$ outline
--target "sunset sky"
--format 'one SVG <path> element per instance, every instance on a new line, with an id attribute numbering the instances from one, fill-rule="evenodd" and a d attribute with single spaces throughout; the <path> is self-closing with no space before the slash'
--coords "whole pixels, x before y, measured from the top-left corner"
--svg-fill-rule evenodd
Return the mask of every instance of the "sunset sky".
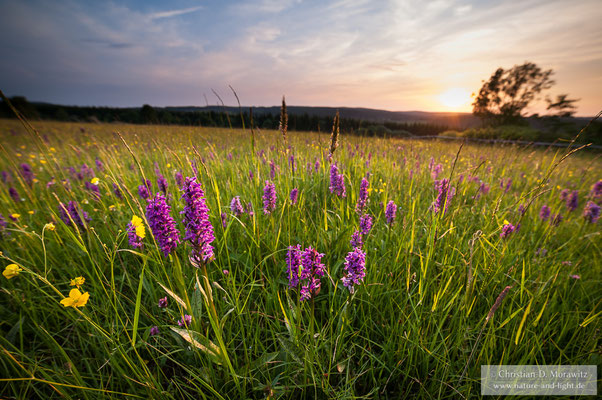
<path id="1" fill-rule="evenodd" d="M 555 71 L 556 84 L 549 94 L 567 93 L 573 98 L 580 98 L 578 115 L 593 115 L 602 109 L 602 4 L 600 0 L 584 1 L 551 0 L 487 1 L 446 0 L 426 1 L 276 1 L 138 1 L 116 2 L 92 1 L 0 1 L 0 88 L 8 95 L 25 95 L 29 100 L 79 105 L 137 106 L 147 103 L 156 106 L 217 104 L 212 88 L 231 106 L 237 103 L 228 86 L 234 87 L 244 105 L 277 105 L 284 93 L 289 105 L 366 107 L 399 111 L 470 111 L 470 97 L 498 66 L 506 68 L 529 61 Z M 543 102 L 530 110 L 541 113 Z"/>

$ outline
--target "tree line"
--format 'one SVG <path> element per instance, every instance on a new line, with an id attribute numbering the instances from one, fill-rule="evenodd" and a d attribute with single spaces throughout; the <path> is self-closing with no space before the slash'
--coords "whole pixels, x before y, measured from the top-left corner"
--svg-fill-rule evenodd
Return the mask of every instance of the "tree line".
<path id="1" fill-rule="evenodd" d="M 253 113 L 251 122 L 251 110 L 244 110 L 238 113 L 209 110 L 182 111 L 163 108 L 155 108 L 147 104 L 139 108 L 91 107 L 69 106 L 29 102 L 24 96 L 15 96 L 10 99 L 11 104 L 28 119 L 37 120 L 55 120 L 60 121 L 147 124 L 180 125 L 229 128 L 253 127 L 265 130 L 278 129 L 280 114 L 266 112 Z M 342 132 L 371 136 L 391 137 L 418 136 L 428 136 L 437 135 L 450 129 L 448 125 L 441 124 L 418 122 L 375 122 L 352 118 L 340 118 L 340 128 Z M 317 131 L 329 133 L 332 127 L 334 116 L 319 116 L 304 113 L 289 115 L 288 129 L 298 131 Z M 0 102 L 0 118 L 15 118 L 14 114 L 5 102 Z"/>

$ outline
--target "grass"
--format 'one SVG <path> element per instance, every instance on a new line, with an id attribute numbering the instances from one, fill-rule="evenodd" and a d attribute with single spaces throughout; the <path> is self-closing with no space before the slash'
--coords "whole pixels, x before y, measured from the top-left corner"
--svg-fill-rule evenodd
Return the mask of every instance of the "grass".
<path id="1" fill-rule="evenodd" d="M 167 399 L 310 398 L 480 398 L 480 364 L 600 364 L 601 271 L 600 224 L 587 223 L 581 215 L 592 185 L 602 177 L 599 154 L 580 151 L 561 161 L 564 150 L 503 146 L 449 144 L 341 136 L 334 158 L 345 177 L 347 196 L 341 199 L 329 192 L 328 136 L 314 133 L 287 132 L 288 151 L 276 131 L 255 132 L 253 145 L 250 131 L 203 128 L 34 122 L 39 137 L 14 121 L 0 121 L 0 170 L 11 171 L 12 180 L 0 189 L 0 211 L 8 222 L 0 243 L 4 267 L 14 262 L 24 270 L 11 280 L 0 277 L 0 396 L 4 398 L 163 398 Z M 168 258 L 161 253 L 145 221 L 147 235 L 141 250 L 129 247 L 126 228 L 133 215 L 144 218 L 146 203 L 136 192 L 145 176 L 157 193 L 156 168 L 167 178 L 170 209 L 182 233 L 182 204 L 174 175 L 194 176 L 193 162 L 204 189 L 215 234 L 215 260 L 202 269 L 189 263 L 190 244 L 182 242 Z M 368 173 L 371 191 L 368 211 L 376 221 L 363 247 L 367 254 L 366 279 L 352 294 L 340 283 L 352 233 L 358 228 L 357 202 L 359 183 Z M 288 245 L 317 248 L 328 268 L 318 295 L 300 302 L 298 290 L 288 290 L 285 260 Z M 445 214 L 432 212 L 431 206 L 437 195 L 429 165 L 431 157 L 457 190 Z M 59 202 L 77 201 L 92 219 L 83 230 L 66 225 L 59 215 Z M 87 279 L 81 289 L 91 296 L 82 308 L 63 307 L 59 302 L 70 293 L 69 281 L 79 275 Z M 94 169 L 102 197 L 98 201 L 79 179 L 66 169 L 85 163 Z M 276 210 L 268 216 L 262 213 L 263 186 L 270 177 L 270 160 L 277 166 L 274 180 L 278 197 Z M 235 195 L 252 204 L 254 215 L 232 216 L 228 206 Z M 539 219 L 538 213 L 544 203 L 565 217 L 557 227 Z M 579 191 L 579 207 L 570 213 L 558 194 L 565 188 Z M 395 224 L 386 225 L 383 206 L 392 199 L 399 207 Z M 37 180 L 30 187 L 18 172 L 22 162 L 31 164 Z M 499 236 L 505 221 L 522 226 L 505 240 Z M 491 318 L 487 317 L 504 287 L 512 286 Z M 193 315 L 190 328 L 180 328 L 176 322 L 185 314 Z M 299 202 L 293 206 L 287 198 L 294 187 L 299 189 Z M 500 187 L 500 178 L 513 180 L 508 192 Z M 113 183 L 122 186 L 123 200 L 113 194 Z M 15 187 L 21 199 L 15 203 L 8 188 Z M 159 299 L 167 296 L 168 308 L 158 308 Z M 520 204 L 529 205 L 524 216 L 518 211 Z M 296 170 L 291 169 L 288 156 L 294 155 Z M 158 326 L 160 335 L 150 336 L 152 326 Z M 479 189 L 483 183 L 491 188 L 488 194 Z M 96 157 L 104 164 L 102 172 L 95 164 Z M 52 221 L 57 229 L 43 228 Z"/>

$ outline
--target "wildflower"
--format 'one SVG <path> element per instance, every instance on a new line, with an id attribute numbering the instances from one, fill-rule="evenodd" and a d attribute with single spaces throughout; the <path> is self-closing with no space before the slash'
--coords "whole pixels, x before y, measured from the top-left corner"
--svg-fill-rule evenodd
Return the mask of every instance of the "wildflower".
<path id="1" fill-rule="evenodd" d="M 3 235 L 4 236 L 7 223 L 3 215 L 1 213 L 0 216 L 0 239 Z"/>
<path id="2" fill-rule="evenodd" d="M 21 170 L 21 174 L 23 177 L 26 183 L 30 186 L 32 186 L 34 179 L 34 174 L 32 168 L 29 164 L 23 162 L 20 166 Z"/>
<path id="3" fill-rule="evenodd" d="M 522 204 L 520 204 L 518 208 L 518 212 L 522 215 L 524 215 L 526 211 L 526 207 Z"/>
<path id="4" fill-rule="evenodd" d="M 435 213 L 438 213 L 442 208 L 445 214 L 447 210 L 449 205 L 455 194 L 455 188 L 453 187 L 450 188 L 449 181 L 448 179 L 444 179 L 435 182 L 435 186 L 438 190 L 438 194 L 437 199 L 433 202 L 432 207 Z"/>
<path id="5" fill-rule="evenodd" d="M 385 217 L 388 225 L 392 225 L 394 223 L 396 216 L 397 209 L 397 205 L 393 201 L 389 201 L 386 207 L 385 213 Z"/>
<path id="6" fill-rule="evenodd" d="M 231 212 L 237 217 L 240 217 L 243 213 L 244 215 L 244 210 L 240 200 L 240 196 L 236 196 L 232 198 L 230 205 Z"/>
<path id="7" fill-rule="evenodd" d="M 165 197 L 161 194 L 157 194 L 154 198 L 150 200 L 146 208 L 146 217 L 149 223 L 151 230 L 161 249 L 165 256 L 175 250 L 180 240 L 179 233 L 175 225 L 176 225 L 175 221 L 170 214 L 171 208 L 166 202 Z"/>
<path id="8" fill-rule="evenodd" d="M 97 157 L 95 159 L 95 163 L 98 170 L 100 172 L 104 171 L 104 166 L 101 160 Z"/>
<path id="9" fill-rule="evenodd" d="M 599 180 L 593 185 L 591 190 L 590 193 L 591 200 L 598 204 L 602 202 L 602 180 Z"/>
<path id="10" fill-rule="evenodd" d="M 12 177 L 10 173 L 10 172 L 3 170 L 1 173 L 2 177 L 2 181 L 5 183 L 13 182 L 12 181 Z"/>
<path id="11" fill-rule="evenodd" d="M 502 233 L 501 231 L 500 236 L 501 238 L 505 238 L 507 237 L 511 234 L 516 231 L 520 228 L 520 225 L 516 226 L 512 225 L 512 224 L 505 221 L 505 223 L 502 228 Z"/>
<path id="12" fill-rule="evenodd" d="M 373 223 L 373 219 L 371 215 L 369 214 L 365 214 L 360 218 L 359 227 L 362 235 L 367 235 L 370 231 L 372 227 Z"/>
<path id="13" fill-rule="evenodd" d="M 433 180 L 437 180 L 437 179 L 443 168 L 441 164 L 438 164 L 431 168 L 431 176 Z"/>
<path id="14" fill-rule="evenodd" d="M 10 187 L 9 190 L 9 194 L 15 203 L 16 202 L 20 202 L 21 200 L 20 196 L 18 192 L 14 187 Z"/>
<path id="15" fill-rule="evenodd" d="M 175 174 L 175 180 L 177 185 L 181 188 L 184 183 L 184 179 L 182 173 L 179 171 L 178 170 Z"/>
<path id="16" fill-rule="evenodd" d="M 17 221 L 20 217 L 21 215 L 17 213 L 13 213 L 9 215 L 10 219 L 14 221 Z"/>
<path id="17" fill-rule="evenodd" d="M 249 202 L 247 205 L 247 213 L 248 213 L 250 217 L 252 217 L 254 216 L 254 212 L 252 202 Z"/>
<path id="18" fill-rule="evenodd" d="M 178 325 L 181 327 L 186 327 L 187 329 L 190 325 L 192 320 L 192 316 L 187 314 L 186 314 L 178 321 Z"/>
<path id="19" fill-rule="evenodd" d="M 291 203 L 292 205 L 296 205 L 296 204 L 298 200 L 298 190 L 297 188 L 293 188 L 290 193 L 290 197 Z"/>
<path id="20" fill-rule="evenodd" d="M 19 273 L 24 269 L 20 268 L 17 264 L 10 264 L 6 266 L 4 271 L 3 272 L 3 276 L 7 279 L 11 279 L 19 275 Z"/>
<path id="21" fill-rule="evenodd" d="M 94 185 L 98 185 L 100 181 L 99 178 L 95 177 L 91 179 L 90 183 Z"/>
<path id="22" fill-rule="evenodd" d="M 578 206 L 578 191 L 576 190 L 574 191 L 573 191 L 567 196 L 566 201 L 566 205 L 569 211 L 574 211 Z"/>
<path id="23" fill-rule="evenodd" d="M 299 280 L 305 280 L 307 283 L 301 287 L 300 294 L 300 300 L 307 300 L 317 293 L 321 286 L 320 278 L 324 276 L 325 272 L 325 265 L 321 263 L 321 258 L 325 255 L 310 247 L 308 247 L 303 252 L 301 256 L 301 270 L 299 274 Z"/>
<path id="24" fill-rule="evenodd" d="M 94 184 L 89 182 L 85 182 L 85 188 L 91 192 L 93 197 L 97 200 L 100 199 L 101 195 L 100 190 L 97 184 Z"/>
<path id="25" fill-rule="evenodd" d="M 151 326 L 150 332 L 150 336 L 154 336 L 159 335 L 160 331 L 158 327 L 157 326 L 153 326 L 152 328 Z"/>
<path id="26" fill-rule="evenodd" d="M 93 178 L 94 176 L 94 171 L 88 165 L 84 163 L 81 167 L 80 169 L 80 173 L 77 175 L 80 180 L 84 179 L 85 178 Z"/>
<path id="27" fill-rule="evenodd" d="M 569 274 L 569 277 L 575 280 L 579 280 L 581 278 L 580 275 L 575 274 L 571 274 L 570 276 Z"/>
<path id="28" fill-rule="evenodd" d="M 222 271 L 223 274 L 227 276 L 228 274 L 229 276 L 229 270 L 225 269 Z"/>
<path id="29" fill-rule="evenodd" d="M 160 298 L 158 302 L 158 307 L 161 308 L 167 308 L 168 306 L 168 300 L 167 296 L 163 298 Z"/>
<path id="30" fill-rule="evenodd" d="M 85 282 L 85 278 L 81 276 L 80 276 L 70 280 L 70 286 L 75 286 L 79 289 Z"/>
<path id="31" fill-rule="evenodd" d="M 550 225 L 554 226 L 558 226 L 563 219 L 563 216 L 559 213 L 550 217 Z"/>
<path id="32" fill-rule="evenodd" d="M 81 307 L 85 306 L 90 296 L 88 292 L 82 293 L 76 288 L 70 290 L 69 296 L 59 302 L 65 307 Z"/>
<path id="33" fill-rule="evenodd" d="M 221 215 L 221 219 L 223 228 L 226 228 L 227 226 L 227 214 L 224 212 L 222 212 Z"/>
<path id="34" fill-rule="evenodd" d="M 149 188 L 145 185 L 143 184 L 138 186 L 138 193 L 140 197 L 144 199 L 148 199 L 149 198 L 151 194 Z"/>
<path id="35" fill-rule="evenodd" d="M 168 184 L 167 181 L 163 175 L 159 174 L 158 179 L 157 177 L 157 182 L 160 192 L 161 190 L 164 194 L 168 194 L 167 193 Z"/>
<path id="36" fill-rule="evenodd" d="M 59 204 L 59 214 L 64 223 L 68 226 L 72 226 L 72 221 L 78 226 L 83 229 L 85 228 L 84 221 L 89 221 L 90 219 L 88 213 L 84 211 L 80 213 L 79 206 L 75 201 L 70 201 L 66 206 L 62 203 Z"/>
<path id="37" fill-rule="evenodd" d="M 135 248 L 142 246 L 142 241 L 145 237 L 145 228 L 142 219 L 134 214 L 131 221 L 127 224 L 127 232 L 130 245 Z"/>
<path id="38" fill-rule="evenodd" d="M 205 263 L 210 262 L 214 257 L 213 247 L 210 245 L 215 239 L 212 226 L 209 220 L 209 209 L 206 204 L 205 194 L 200 185 L 195 178 L 187 177 L 182 188 L 183 193 L 181 198 L 184 200 L 186 205 L 181 214 L 184 214 L 183 222 L 186 228 L 185 237 L 193 246 L 193 255 L 200 258 Z"/>
<path id="39" fill-rule="evenodd" d="M 365 261 L 366 253 L 359 248 L 355 248 L 346 255 L 344 266 L 345 276 L 341 280 L 344 286 L 348 288 L 352 294 L 354 291 L 354 285 L 358 285 L 362 283 L 365 276 Z"/>
<path id="40" fill-rule="evenodd" d="M 355 231 L 352 235 L 350 242 L 351 247 L 362 247 L 363 243 L 363 238 L 360 231 Z"/>
<path id="41" fill-rule="evenodd" d="M 263 201 L 263 206 L 264 214 L 271 214 L 271 212 L 275 210 L 277 197 L 276 195 L 275 186 L 272 182 L 266 180 L 266 184 L 264 188 Z"/>
<path id="42" fill-rule="evenodd" d="M 289 288 L 293 288 L 298 286 L 299 282 L 299 271 L 301 268 L 301 253 L 300 244 L 295 246 L 289 246 L 286 257 L 287 270 L 287 274 L 289 281 Z"/>
<path id="43" fill-rule="evenodd" d="M 334 164 L 331 165 L 330 174 L 330 192 L 335 194 L 340 197 L 346 197 L 346 190 L 344 180 L 344 175 L 338 173 L 338 168 L 335 162 Z"/>
<path id="44" fill-rule="evenodd" d="M 356 212 L 361 215 L 364 213 L 367 204 L 369 199 L 368 198 L 368 193 L 369 183 L 367 179 L 363 177 L 360 186 L 358 200 L 356 206 Z"/>
<path id="45" fill-rule="evenodd" d="M 597 221 L 600 216 L 600 206 L 599 206 L 595 203 L 593 201 L 589 201 L 586 205 L 584 209 L 583 215 L 586 220 L 591 223 L 596 223 Z"/>
<path id="46" fill-rule="evenodd" d="M 543 205 L 540 211 L 539 215 L 541 219 L 541 220 L 546 221 L 549 217 L 551 212 L 550 207 L 546 206 L 548 205 Z"/>
<path id="47" fill-rule="evenodd" d="M 271 160 L 270 163 L 270 176 L 273 181 L 275 178 L 276 170 L 276 166 L 273 160 Z"/>
<path id="48" fill-rule="evenodd" d="M 562 201 L 566 201 L 568 197 L 569 193 L 569 190 L 567 189 L 563 189 L 560 194 L 559 196 Z"/>

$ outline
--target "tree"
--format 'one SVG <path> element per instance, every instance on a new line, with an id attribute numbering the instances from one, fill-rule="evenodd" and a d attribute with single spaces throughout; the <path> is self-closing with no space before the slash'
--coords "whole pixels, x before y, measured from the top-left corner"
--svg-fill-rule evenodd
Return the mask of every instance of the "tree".
<path id="1" fill-rule="evenodd" d="M 575 114 L 577 109 L 574 103 L 580 100 L 578 99 L 569 99 L 567 94 L 561 94 L 557 96 L 555 102 L 549 98 L 546 98 L 546 102 L 548 103 L 547 109 L 552 116 L 563 117 L 571 117 Z"/>
<path id="2" fill-rule="evenodd" d="M 492 74 L 488 81 L 484 82 L 472 105 L 474 115 L 496 124 L 505 124 L 514 123 L 522 118 L 525 109 L 536 97 L 541 91 L 549 89 L 555 82 L 551 78 L 553 70 L 543 70 L 534 63 L 526 62 L 522 65 L 518 65 L 506 70 L 499 68 Z"/>
<path id="3" fill-rule="evenodd" d="M 143 123 L 150 124 L 154 124 L 158 123 L 158 119 L 156 110 L 151 106 L 147 104 L 144 104 L 141 109 L 140 112 L 140 116 Z"/>

